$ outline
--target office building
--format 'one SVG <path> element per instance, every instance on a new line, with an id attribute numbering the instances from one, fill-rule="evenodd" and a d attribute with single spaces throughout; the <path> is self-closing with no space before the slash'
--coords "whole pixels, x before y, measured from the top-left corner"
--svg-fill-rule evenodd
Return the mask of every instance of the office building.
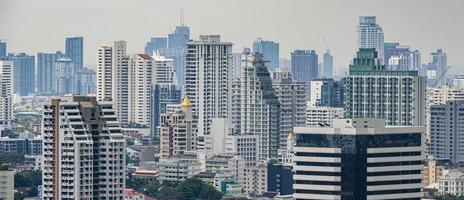
<path id="1" fill-rule="evenodd" d="M 175 84 L 166 83 L 162 83 L 158 84 L 152 83 L 150 91 L 150 135 L 155 145 L 159 145 L 160 139 L 159 127 L 160 125 L 160 115 L 167 112 L 167 105 L 172 104 L 178 104 L 181 100 L 181 91 L 179 87 Z"/>
<path id="2" fill-rule="evenodd" d="M 309 97 L 310 93 L 310 82 L 318 77 L 319 72 L 318 67 L 318 56 L 314 50 L 296 50 L 291 53 L 291 70 L 293 78 L 299 81 L 305 82 L 307 85 L 307 92 L 306 96 Z"/>
<path id="3" fill-rule="evenodd" d="M 327 50 L 323 55 L 323 61 L 321 77 L 327 78 L 331 78 L 333 75 L 333 57 L 329 49 L 327 49 Z"/>
<path id="4" fill-rule="evenodd" d="M 382 28 L 377 24 L 376 23 L 376 17 L 374 16 L 360 16 L 359 19 L 359 23 L 357 27 L 357 49 L 366 48 L 374 48 L 377 53 L 378 51 L 378 57 L 382 64 L 383 64 L 384 56 L 384 34 Z"/>
<path id="5" fill-rule="evenodd" d="M 185 48 L 186 43 L 189 42 L 190 36 L 190 31 L 189 27 L 183 24 L 179 26 L 176 26 L 174 33 L 169 34 L 168 37 L 168 48 Z"/>
<path id="6" fill-rule="evenodd" d="M 460 75 L 456 76 L 453 80 L 453 87 L 461 89 L 464 89 L 464 75 Z"/>
<path id="7" fill-rule="evenodd" d="M 309 101 L 310 106 L 317 107 L 343 107 L 344 97 L 344 86 L 343 81 L 336 81 L 331 78 L 318 78 L 311 81 L 310 85 L 311 89 L 311 93 Z"/>
<path id="8" fill-rule="evenodd" d="M 146 43 L 145 48 L 145 54 L 150 55 L 152 55 L 155 54 L 153 53 L 162 49 L 166 49 L 168 45 L 166 37 L 152 37 L 149 42 Z"/>
<path id="9" fill-rule="evenodd" d="M 421 54 L 419 50 L 416 50 L 412 51 L 410 56 L 411 56 L 412 61 L 411 64 L 411 68 L 409 69 L 417 71 L 420 70 L 421 66 L 422 66 L 421 59 Z"/>
<path id="10" fill-rule="evenodd" d="M 1 137 L 0 140 L 0 152 L 1 154 L 8 153 L 25 154 L 30 155 L 40 155 L 42 154 L 43 144 L 42 146 L 43 140 L 39 138 L 27 139 L 15 138 Z"/>
<path id="11" fill-rule="evenodd" d="M 306 120 L 305 124 L 308 126 L 321 126 L 332 125 L 334 119 L 339 119 L 343 118 L 343 108 L 331 107 L 316 107 L 309 105 L 306 108 Z"/>
<path id="12" fill-rule="evenodd" d="M 124 101 L 120 101 L 121 111 L 124 112 L 127 105 L 128 115 L 128 124 L 140 125 L 144 127 L 148 127 L 150 123 L 150 90 L 152 82 L 153 70 L 153 58 L 146 54 L 132 54 L 127 57 L 128 72 L 128 86 L 122 86 L 122 83 L 118 83 L 124 88 L 127 87 L 129 92 L 128 99 L 128 105 L 124 104 Z M 118 99 L 127 98 L 119 95 Z M 121 77 L 124 79 L 126 77 Z"/>
<path id="13" fill-rule="evenodd" d="M 306 83 L 304 82 L 298 81 L 292 78 L 292 74 L 287 70 L 282 69 L 278 68 L 275 72 L 272 73 L 272 86 L 279 101 L 281 106 L 280 119 L 280 148 L 285 149 L 287 144 L 287 138 L 289 133 L 293 131 L 293 127 L 303 125 L 305 124 L 305 102 Z"/>
<path id="14" fill-rule="evenodd" d="M 167 58 L 173 59 L 175 68 L 177 85 L 181 88 L 183 88 L 185 83 L 185 66 L 186 62 L 185 58 L 186 54 L 186 48 L 184 47 L 182 48 L 179 47 L 175 48 L 168 48 L 159 50 L 160 54 L 161 55 L 165 56 Z"/>
<path id="15" fill-rule="evenodd" d="M 268 163 L 267 168 L 267 191 L 270 192 L 277 192 L 281 195 L 292 195 L 293 193 L 293 177 L 292 166 L 286 166 L 279 163 Z"/>
<path id="16" fill-rule="evenodd" d="M 183 155 L 187 151 L 191 151 L 196 150 L 197 146 L 197 118 L 192 111 L 192 107 L 191 103 L 187 97 L 184 98 L 181 104 L 181 108 L 172 112 L 161 113 L 160 126 L 160 157 L 164 158 L 168 158 L 174 156 Z"/>
<path id="17" fill-rule="evenodd" d="M 75 64 L 71 59 L 67 58 L 60 58 L 55 61 L 54 72 L 55 81 L 54 82 L 54 90 L 56 94 L 64 96 L 64 95 L 73 94 L 77 91 L 76 88 L 76 74 L 74 70 L 76 69 L 74 65 Z"/>
<path id="18" fill-rule="evenodd" d="M 266 65 L 267 66 L 269 71 L 273 71 L 275 68 L 279 67 L 279 58 L 280 60 L 279 53 L 279 43 L 272 41 L 263 40 L 262 38 L 257 38 L 253 43 L 253 52 L 257 53 L 261 53 L 263 56 L 265 61 L 267 62 Z"/>
<path id="19" fill-rule="evenodd" d="M 242 74 L 239 80 L 235 81 L 232 88 L 232 123 L 236 131 L 241 134 L 259 135 L 260 151 L 258 157 L 259 160 L 266 160 L 279 157 L 277 155 L 280 143 L 280 126 L 281 106 L 276 93 L 272 86 L 272 80 L 269 72 L 265 64 L 263 56 L 259 53 L 247 54 L 242 65 Z"/>
<path id="20" fill-rule="evenodd" d="M 30 93 L 34 93 L 35 79 L 35 60 L 34 56 L 31 56 L 24 53 L 9 53 L 8 56 L 8 60 L 13 62 L 13 66 L 14 93 L 19 93 L 20 96 L 26 96 L 30 94 Z"/>
<path id="21" fill-rule="evenodd" d="M 14 176 L 15 172 L 13 170 L 5 169 L 0 169 L 0 199 L 5 200 L 14 200 Z M 5 166 L 0 166 L 3 167 Z"/>
<path id="22" fill-rule="evenodd" d="M 110 199 L 124 199 L 125 177 L 125 141 L 111 102 L 96 101 L 96 97 L 70 96 L 59 99 L 52 99 L 50 103 L 44 105 L 42 134 L 44 138 L 44 149 L 43 153 L 44 161 L 42 181 L 43 185 L 43 199 L 47 200 L 58 199 L 97 199 L 103 197 Z"/>
<path id="23" fill-rule="evenodd" d="M 384 64 L 388 70 L 414 70 L 412 66 L 412 52 L 410 51 L 409 46 L 401 45 L 398 43 L 385 43 L 384 46 Z"/>
<path id="24" fill-rule="evenodd" d="M 357 118 L 355 119 L 337 119 L 332 126 L 322 127 L 295 127 L 296 141 L 294 161 L 294 171 L 293 198 L 298 199 L 403 199 L 420 200 L 422 196 L 422 179 L 421 170 L 423 166 L 425 141 L 423 135 L 425 128 L 418 126 L 385 126 L 384 119 L 371 119 Z"/>
<path id="25" fill-rule="evenodd" d="M 188 178 L 198 174 L 201 172 L 201 164 L 198 160 L 197 155 L 185 154 L 186 155 L 181 155 L 168 158 L 160 158 L 158 169 L 159 173 L 159 177 L 158 178 L 161 182 L 166 181 L 175 182 L 179 182 L 183 181 Z"/>
<path id="26" fill-rule="evenodd" d="M 14 73 L 14 63 L 10 61 L 0 61 L 0 118 L 0 126 L 2 127 L 0 133 L 6 128 L 9 128 L 13 119 L 13 112 L 14 112 L 13 108 L 14 80 L 13 81 Z"/>
<path id="27" fill-rule="evenodd" d="M 5 60 L 7 56 L 7 43 L 5 41 L 1 40 L 0 41 L 0 60 Z"/>
<path id="28" fill-rule="evenodd" d="M 430 143 L 427 150 L 429 154 L 433 156 L 438 161 L 450 162 L 456 164 L 464 161 L 464 149 L 462 144 L 464 141 L 463 132 L 464 134 L 464 118 L 460 117 L 464 115 L 464 100 L 448 100 L 445 104 L 431 105 L 430 108 L 430 116 L 428 126 L 430 137 Z"/>
<path id="29" fill-rule="evenodd" d="M 447 86 L 441 86 L 443 87 L 431 88 L 427 88 L 427 105 L 429 108 L 431 104 L 432 105 L 446 104 L 447 101 L 454 100 L 464 100 L 464 88 L 451 87 Z"/>
<path id="30" fill-rule="evenodd" d="M 377 55 L 376 49 L 360 49 L 349 68 L 349 76 L 344 78 L 344 110 L 346 118 L 378 118 L 385 119 L 386 125 L 412 126 L 415 125 L 420 126 L 425 125 L 425 113 L 426 105 L 425 98 L 426 90 L 425 77 L 419 77 L 417 71 L 391 71 L 385 69 Z"/>
<path id="31" fill-rule="evenodd" d="M 37 56 L 37 62 L 38 62 L 37 66 L 38 76 L 37 85 L 38 93 L 43 94 L 49 95 L 53 95 L 55 92 L 55 79 L 56 81 L 55 72 L 55 63 L 58 59 L 67 57 L 64 54 L 58 51 L 59 52 L 53 53 L 38 53 Z"/>
<path id="32" fill-rule="evenodd" d="M 91 95 L 89 94 L 95 95 L 96 93 L 96 71 L 86 68 L 82 68 L 81 72 L 77 72 L 77 78 L 76 76 L 77 81 L 76 90 L 77 94 L 82 95 Z"/>
<path id="33" fill-rule="evenodd" d="M 74 68 L 74 72 L 76 73 L 80 71 L 83 67 L 83 37 L 70 37 L 66 38 L 65 52 L 67 58 L 68 57 L 72 61 Z"/>
<path id="34" fill-rule="evenodd" d="M 230 97 L 230 70 L 232 63 L 232 43 L 226 42 L 220 42 L 220 35 L 203 35 L 196 41 L 191 41 L 187 43 L 187 48 L 185 72 L 185 94 L 190 100 L 192 104 L 192 110 L 198 117 L 198 136 L 200 148 L 204 147 L 204 136 L 209 135 L 211 122 L 212 118 L 225 118 L 229 117 Z"/>
<path id="35" fill-rule="evenodd" d="M 427 66 L 427 77 L 428 81 L 427 82 L 429 87 L 439 87 L 445 85 L 447 77 L 448 66 L 447 61 L 447 54 L 441 49 L 437 49 L 437 51 L 431 53 L 431 61 Z"/>

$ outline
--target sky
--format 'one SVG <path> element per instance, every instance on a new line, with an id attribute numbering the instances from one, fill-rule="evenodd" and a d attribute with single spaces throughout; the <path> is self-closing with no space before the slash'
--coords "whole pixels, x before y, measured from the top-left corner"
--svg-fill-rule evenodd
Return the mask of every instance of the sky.
<path id="1" fill-rule="evenodd" d="M 280 57 L 289 58 L 293 49 L 315 49 L 318 53 L 320 62 L 326 48 L 321 38 L 325 38 L 334 56 L 334 66 L 343 67 L 349 64 L 356 52 L 356 26 L 358 22 L 358 16 L 371 15 L 377 16 L 377 22 L 383 29 L 386 42 L 397 42 L 422 51 L 422 63 L 430 62 L 430 53 L 441 47 L 448 54 L 448 64 L 457 66 L 451 71 L 464 72 L 464 1 L 459 0 L 289 0 L 0 0 L 0 38 L 7 42 L 9 52 L 25 52 L 36 55 L 37 52 L 47 52 L 64 51 L 65 37 L 84 36 L 84 65 L 96 66 L 97 47 L 115 40 L 126 40 L 129 53 L 143 53 L 145 44 L 152 36 L 165 36 L 174 30 L 176 25 L 180 25 L 180 12 L 183 11 L 185 24 L 190 27 L 193 40 L 204 34 L 221 34 L 221 41 L 234 42 L 234 52 L 241 52 L 242 47 L 251 47 L 253 40 L 259 37 L 280 42 Z"/>

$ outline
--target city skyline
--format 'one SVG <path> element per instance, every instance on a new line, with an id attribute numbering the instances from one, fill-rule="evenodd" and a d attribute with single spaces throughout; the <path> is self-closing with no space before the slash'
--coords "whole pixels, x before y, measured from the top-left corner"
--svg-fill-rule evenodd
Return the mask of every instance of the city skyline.
<path id="1" fill-rule="evenodd" d="M 321 56 L 326 48 L 320 38 L 324 37 L 334 56 L 334 67 L 336 71 L 341 67 L 347 67 L 356 52 L 356 26 L 358 22 L 358 16 L 370 15 L 377 16 L 377 22 L 383 29 L 385 36 L 385 42 L 397 42 L 422 51 L 422 63 L 426 65 L 431 59 L 430 53 L 439 48 L 445 49 L 449 57 L 448 64 L 457 66 L 464 65 L 463 51 L 456 43 L 464 43 L 464 38 L 460 37 L 464 32 L 464 14 L 458 11 L 464 7 L 464 2 L 453 0 L 444 2 L 424 1 L 403 1 L 401 7 L 396 6 L 395 1 L 311 1 L 294 1 L 290 4 L 283 1 L 276 1 L 269 5 L 262 1 L 246 2 L 250 5 L 243 8 L 243 1 L 212 1 L 206 0 L 191 2 L 179 0 L 166 2 L 158 1 L 141 1 L 145 6 L 114 1 L 110 6 L 107 1 L 98 1 L 61 2 L 50 0 L 41 3 L 28 0 L 21 0 L 12 2 L 0 1 L 0 24 L 3 28 L 0 32 L 0 38 L 6 40 L 9 52 L 25 52 L 34 55 L 38 52 L 46 52 L 65 51 L 63 41 L 65 37 L 84 36 L 84 65 L 94 67 L 96 63 L 96 54 L 98 46 L 117 40 L 127 40 L 128 53 L 142 53 L 146 42 L 152 37 L 164 37 L 174 31 L 175 26 L 180 24 L 180 12 L 183 11 L 185 24 L 191 28 L 192 40 L 203 34 L 219 34 L 226 40 L 234 43 L 233 52 L 241 52 L 242 47 L 251 47 L 254 39 L 261 37 L 278 42 L 280 46 L 280 58 L 290 58 L 290 52 L 296 49 L 315 49 Z M 133 12 L 129 15 L 121 14 L 126 7 L 129 11 L 137 8 L 141 12 Z M 268 8 L 258 14 L 254 11 L 264 5 Z M 454 67 L 449 72 L 464 71 L 463 67 Z M 218 16 L 218 20 L 210 20 L 209 16 Z M 152 25 L 146 25 L 149 19 L 153 20 Z M 273 13 L 279 13 L 280 17 L 274 17 Z M 109 20 L 100 16 L 112 16 Z M 17 26 L 17 24 L 28 24 L 28 26 Z M 430 16 L 431 12 L 440 14 Z M 16 20 L 5 20 L 12 17 Z M 46 25 L 39 21 L 47 21 Z M 142 22 L 136 21 L 143 18 Z M 120 23 L 124 26 L 116 26 Z M 391 15 L 393 9 L 395 14 Z"/>

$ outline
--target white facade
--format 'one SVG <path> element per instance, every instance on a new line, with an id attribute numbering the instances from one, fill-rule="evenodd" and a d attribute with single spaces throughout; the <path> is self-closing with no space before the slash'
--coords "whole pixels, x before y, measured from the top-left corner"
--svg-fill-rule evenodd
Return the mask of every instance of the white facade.
<path id="1" fill-rule="evenodd" d="M 237 155 L 232 155 L 218 154 L 216 155 L 208 156 L 206 157 L 205 166 L 206 172 L 212 172 L 217 174 L 221 174 L 232 177 L 236 180 L 238 181 L 238 183 L 242 184 L 244 183 L 244 179 L 245 161 L 243 158 Z"/>
<path id="2" fill-rule="evenodd" d="M 464 75 L 460 75 L 456 77 L 453 80 L 453 87 L 459 88 L 460 89 L 464 89 Z"/>
<path id="3" fill-rule="evenodd" d="M 13 200 L 14 198 L 14 176 L 15 172 L 12 170 L 0 170 L 0 199 L 5 200 Z"/>
<path id="4" fill-rule="evenodd" d="M 185 71 L 185 95 L 189 98 L 192 103 L 193 112 L 198 116 L 198 126 L 199 148 L 203 150 L 204 142 L 204 136 L 210 134 L 211 130 L 211 122 L 212 118 L 229 118 L 230 96 L 230 72 L 232 65 L 232 43 L 224 42 L 220 42 L 220 35 L 207 35 L 205 36 L 200 36 L 199 41 L 192 41 L 187 43 L 187 49 Z"/>
<path id="5" fill-rule="evenodd" d="M 227 151 L 225 152 L 241 156 L 245 161 L 246 166 L 253 166 L 257 163 L 260 150 L 259 151 L 260 145 L 260 137 L 257 135 L 231 135 L 226 138 L 226 145 Z"/>
<path id="6" fill-rule="evenodd" d="M 153 58 L 145 54 L 133 54 L 128 56 L 127 61 L 128 66 L 129 70 L 128 79 L 128 91 L 129 91 L 127 108 L 128 114 L 128 123 L 138 124 L 144 126 L 149 126 L 150 122 L 150 90 L 152 82 Z M 125 108 L 126 106 L 123 101 L 120 105 Z"/>
<path id="7" fill-rule="evenodd" d="M 358 49 L 363 48 L 375 48 L 378 53 L 380 60 L 383 60 L 384 54 L 384 35 L 381 27 L 377 24 L 376 23 L 376 17 L 374 16 L 360 16 L 359 19 L 359 23 L 357 27 L 357 47 Z"/>
<path id="8" fill-rule="evenodd" d="M 330 125 L 333 124 L 333 120 L 343 118 L 343 108 L 327 107 L 314 107 L 309 104 L 311 104 L 309 101 L 306 110 L 306 125 L 309 126 L 318 126 L 321 124 L 326 124 Z"/>
<path id="9" fill-rule="evenodd" d="M 444 170 L 442 176 L 438 178 L 438 190 L 439 194 L 444 195 L 448 194 L 453 195 L 460 196 L 464 195 L 464 173 L 458 170 L 454 169 L 452 170 Z"/>
<path id="10" fill-rule="evenodd" d="M 5 128 L 9 127 L 13 118 L 13 93 L 14 95 L 13 88 L 13 83 L 14 85 L 13 79 L 13 75 L 14 71 L 13 68 L 14 63 L 10 61 L 0 61 L 0 97 L 0 126 L 2 126 L 2 130 Z"/>
<path id="11" fill-rule="evenodd" d="M 165 56 L 157 55 L 159 54 L 155 54 L 152 56 L 153 60 L 153 65 L 152 70 L 153 68 L 152 77 L 152 82 L 155 84 L 159 84 L 164 83 L 173 84 L 177 83 L 176 77 L 176 73 L 173 59 L 166 58 Z"/>
<path id="12" fill-rule="evenodd" d="M 255 166 L 252 166 L 245 168 L 244 175 L 245 173 L 245 181 L 243 189 L 244 189 L 244 193 L 250 195 L 254 196 L 257 195 L 261 195 L 266 192 L 267 192 L 267 167 L 266 163 L 260 163 Z"/>
<path id="13" fill-rule="evenodd" d="M 211 134 L 207 136 L 205 136 L 205 149 L 204 149 L 206 153 L 214 154 L 215 153 L 227 153 L 226 143 L 226 139 L 230 133 L 231 135 L 232 133 L 232 126 L 230 120 L 225 118 L 214 118 L 212 119 L 211 130 Z"/>
<path id="14" fill-rule="evenodd" d="M 201 164 L 198 160 L 196 156 L 192 156 L 183 156 L 167 158 L 160 158 L 158 169 L 159 171 L 159 181 L 182 181 L 197 174 L 201 172 Z"/>
<path id="15" fill-rule="evenodd" d="M 65 200 L 80 199 L 91 199 L 104 196 L 113 199 L 124 200 L 125 176 L 124 138 L 121 133 L 120 126 L 111 103 L 107 102 L 97 102 L 95 97 L 72 96 L 54 100 L 44 106 L 42 133 L 44 139 L 43 162 L 43 200 L 61 199 Z M 98 154 L 94 151 L 98 147 Z M 99 168 L 94 168 L 96 163 Z"/>

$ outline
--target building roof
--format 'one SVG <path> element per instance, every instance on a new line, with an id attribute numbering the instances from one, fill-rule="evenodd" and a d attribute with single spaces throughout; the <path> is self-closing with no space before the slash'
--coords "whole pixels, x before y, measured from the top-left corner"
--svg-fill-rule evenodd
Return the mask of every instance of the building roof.
<path id="1" fill-rule="evenodd" d="M 124 195 L 125 197 L 138 196 L 144 196 L 144 194 L 135 190 L 131 189 L 125 189 L 124 191 Z"/>
<path id="2" fill-rule="evenodd" d="M 146 54 L 137 54 L 138 56 L 146 60 L 152 60 L 154 59 L 150 56 Z"/>

